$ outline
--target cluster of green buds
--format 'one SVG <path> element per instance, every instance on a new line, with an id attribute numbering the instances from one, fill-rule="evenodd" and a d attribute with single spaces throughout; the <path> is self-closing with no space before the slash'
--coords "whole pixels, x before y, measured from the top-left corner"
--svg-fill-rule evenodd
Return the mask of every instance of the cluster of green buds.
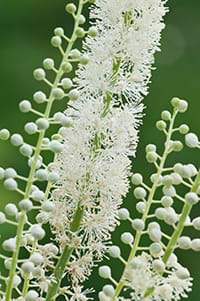
<path id="1" fill-rule="evenodd" d="M 0 129 L 0 140 L 4 141 L 9 140 L 13 146 L 19 148 L 19 152 L 27 159 L 28 171 L 28 176 L 21 175 L 13 168 L 0 168 L 0 177 L 6 190 L 17 192 L 18 196 L 18 203 L 8 203 L 0 213 L 0 225 L 8 224 L 13 226 L 12 237 L 6 237 L 6 233 L 1 237 L 3 253 L 0 256 L 0 280 L 2 283 L 0 286 L 0 300 L 8 301 L 15 300 L 21 301 L 44 300 L 51 278 L 53 271 L 54 258 L 59 256 L 60 252 L 59 248 L 56 244 L 43 242 L 46 232 L 43 225 L 47 223 L 54 209 L 54 205 L 51 199 L 51 192 L 54 188 L 54 184 L 59 180 L 59 174 L 55 171 L 53 163 L 58 153 L 62 152 L 63 148 L 62 139 L 62 129 L 73 126 L 72 118 L 59 111 L 55 113 L 54 106 L 55 102 L 63 100 L 66 104 L 71 103 L 79 99 L 79 92 L 71 76 L 78 64 L 85 65 L 89 62 L 89 58 L 87 54 L 81 53 L 76 47 L 77 41 L 82 40 L 86 36 L 94 37 L 98 34 L 96 28 L 92 26 L 85 30 L 86 19 L 82 13 L 84 6 L 96 2 L 93 0 L 80 0 L 78 6 L 72 3 L 66 4 L 66 12 L 72 16 L 74 21 L 74 28 L 71 37 L 67 37 L 63 28 L 59 27 L 54 29 L 54 35 L 51 40 L 51 45 L 59 50 L 61 55 L 61 61 L 58 67 L 52 58 L 48 58 L 44 59 L 42 67 L 36 69 L 33 73 L 34 79 L 45 83 L 49 89 L 48 95 L 42 91 L 38 91 L 34 93 L 32 101 L 28 100 L 22 100 L 19 104 L 19 108 L 22 113 L 32 113 L 34 120 L 26 123 L 24 127 L 25 134 L 12 133 L 7 129 Z M 28 135 L 33 135 L 37 136 L 36 145 L 32 145 L 25 140 L 28 140 Z M 51 160 L 47 161 L 46 151 L 52 153 Z M 53 133 L 53 136 L 49 134 L 50 126 Z M 54 78 L 53 82 L 48 78 Z"/>
<path id="2" fill-rule="evenodd" d="M 121 241 L 131 248 L 127 257 L 126 251 L 121 250 L 119 246 L 115 245 L 110 247 L 108 251 L 110 257 L 118 259 L 123 265 L 120 278 L 115 279 L 109 266 L 100 266 L 99 271 L 100 277 L 110 280 L 112 284 L 106 284 L 103 289 L 99 294 L 99 301 L 117 300 L 128 289 L 131 296 L 143 298 L 148 297 L 147 300 L 164 300 L 164 293 L 168 292 L 167 300 L 178 300 L 185 294 L 190 291 L 191 281 L 190 274 L 188 270 L 179 265 L 175 252 L 178 248 L 185 250 L 191 249 L 196 252 L 200 251 L 200 238 L 191 238 L 187 234 L 189 226 L 198 231 L 200 230 L 200 218 L 197 211 L 197 216 L 192 219 L 190 214 L 194 207 L 198 206 L 200 199 L 200 175 L 199 166 L 195 167 L 193 163 L 176 163 L 171 166 L 167 165 L 169 155 L 183 150 L 184 144 L 188 147 L 193 148 L 200 148 L 200 142 L 198 136 L 190 131 L 189 126 L 185 124 L 175 127 L 175 120 L 178 114 L 186 112 L 189 104 L 184 100 L 177 98 L 173 98 L 171 102 L 174 112 L 162 111 L 161 118 L 156 124 L 156 128 L 165 134 L 164 150 L 162 155 L 158 153 L 156 145 L 150 144 L 146 146 L 146 161 L 154 165 L 156 171 L 150 177 L 150 184 L 145 184 L 142 174 L 136 172 L 132 176 L 133 192 L 136 203 L 136 217 L 132 218 L 132 212 L 125 208 L 119 209 L 119 221 L 129 221 L 132 229 L 131 231 L 122 233 L 121 237 Z M 139 287 L 139 278 L 135 277 L 135 273 L 142 273 L 142 266 L 145 256 L 149 256 L 146 262 L 146 267 L 143 265 L 146 275 L 151 272 L 152 279 L 161 276 L 159 284 L 150 279 L 150 284 L 144 285 Z M 176 272 L 175 277 L 182 282 L 183 278 L 185 282 L 179 283 L 179 293 L 177 293 L 177 287 L 174 285 L 169 286 L 169 278 L 175 270 Z M 183 135 L 185 139 L 174 140 L 173 135 L 178 133 Z M 169 262 L 174 262 L 170 267 Z"/>

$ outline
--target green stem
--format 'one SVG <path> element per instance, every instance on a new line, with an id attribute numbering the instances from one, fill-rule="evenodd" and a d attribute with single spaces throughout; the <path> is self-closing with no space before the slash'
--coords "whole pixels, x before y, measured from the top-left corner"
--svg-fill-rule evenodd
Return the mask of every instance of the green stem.
<path id="1" fill-rule="evenodd" d="M 173 128 L 175 120 L 177 113 L 177 111 L 175 111 L 172 117 L 169 128 L 167 136 L 165 145 L 165 149 L 159 165 L 156 178 L 150 192 L 148 197 L 146 206 L 145 211 L 143 214 L 142 219 L 145 222 L 150 211 L 155 193 L 157 189 L 159 182 L 160 176 L 162 173 L 168 154 L 169 154 L 168 149 L 171 138 L 173 132 Z M 137 231 L 136 234 L 135 239 L 126 264 L 123 271 L 122 275 L 116 287 L 114 296 L 112 297 L 112 301 L 115 301 L 117 297 L 118 297 L 123 289 L 125 284 L 124 282 L 124 278 L 126 271 L 127 268 L 132 260 L 136 254 L 142 235 L 142 231 Z"/>
<path id="2" fill-rule="evenodd" d="M 184 229 L 187 218 L 188 217 L 193 206 L 193 205 L 190 204 L 186 202 L 183 208 L 179 222 L 169 242 L 164 254 L 163 258 L 163 262 L 166 264 L 171 254 L 173 253 L 179 239 Z M 191 189 L 191 192 L 196 192 L 200 185 L 200 171 Z"/>
<path id="3" fill-rule="evenodd" d="M 74 248 L 66 246 L 58 262 L 54 271 L 53 280 L 50 285 L 46 298 L 46 301 L 53 301 L 56 299 L 59 287 L 63 277 L 66 265 L 66 262 L 68 262 L 74 249 Z"/>
<path id="4" fill-rule="evenodd" d="M 162 259 L 165 264 L 166 264 L 169 258 L 174 251 L 177 244 L 178 240 L 182 234 L 182 233 L 184 229 L 187 218 L 189 215 L 193 206 L 193 205 L 190 204 L 186 202 L 182 210 L 181 216 L 179 220 L 179 222 L 168 244 Z M 200 170 L 198 174 L 194 183 L 191 189 L 191 192 L 196 192 L 198 189 L 200 185 Z M 145 297 L 149 297 L 154 291 L 154 287 L 146 291 Z"/>
<path id="5" fill-rule="evenodd" d="M 58 290 L 59 290 L 63 275 L 64 275 L 66 265 L 68 262 L 74 250 L 74 246 L 65 246 L 61 256 L 58 261 L 54 271 L 53 280 L 50 285 L 46 298 L 46 301 L 54 301 L 57 296 Z M 74 217 L 73 221 L 71 224 L 70 228 L 71 232 L 75 233 L 79 230 L 84 210 L 84 208 L 79 206 L 76 211 Z"/>

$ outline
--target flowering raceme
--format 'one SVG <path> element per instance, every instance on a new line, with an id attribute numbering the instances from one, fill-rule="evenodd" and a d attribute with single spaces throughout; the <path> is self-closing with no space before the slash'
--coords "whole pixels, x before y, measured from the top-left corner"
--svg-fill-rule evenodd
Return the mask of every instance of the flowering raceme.
<path id="1" fill-rule="evenodd" d="M 80 68 L 77 72 L 77 82 L 83 94 L 90 95 L 104 95 L 108 93 L 116 94 L 114 101 L 123 102 L 122 95 L 126 98 L 126 101 L 133 103 L 139 103 L 148 92 L 148 84 L 151 77 L 151 71 L 155 52 L 159 50 L 160 33 L 164 27 L 163 17 L 167 11 L 165 5 L 166 1 L 158 0 L 149 0 L 145 1 L 141 0 L 132 1 L 128 0 L 112 0 L 108 1 L 104 0 L 97 0 L 96 5 L 91 12 L 91 16 L 95 21 L 99 33 L 96 38 L 92 39 L 88 36 L 84 45 L 90 59 L 88 64 Z"/>
<path id="2" fill-rule="evenodd" d="M 71 118 L 72 126 L 62 131 L 64 150 L 58 157 L 54 169 L 59 172 L 60 178 L 52 195 L 55 205 L 55 211 L 50 219 L 53 230 L 58 240 L 64 248 L 68 243 L 73 248 L 76 242 L 76 255 L 71 263 L 72 268 L 68 264 L 68 270 L 71 274 L 73 282 L 77 285 L 79 280 L 84 280 L 89 274 L 95 259 L 100 259 L 105 251 L 106 247 L 105 242 L 110 239 L 110 234 L 117 224 L 117 214 L 123 198 L 129 190 L 129 180 L 131 163 L 130 158 L 134 155 L 138 139 L 137 130 L 142 114 L 143 106 L 140 101 L 147 92 L 147 86 L 151 73 L 151 67 L 154 60 L 154 54 L 159 45 L 160 33 L 164 26 L 162 22 L 166 9 L 163 1 L 148 1 L 149 5 L 145 5 L 140 1 L 134 4 L 130 1 L 119 2 L 107 1 L 97 1 L 91 12 L 91 17 L 95 18 L 96 24 L 91 30 L 91 35 L 96 37 L 87 37 L 84 46 L 84 54 L 88 59 L 88 63 L 79 67 L 75 80 L 80 98 L 75 104 L 71 101 L 65 115 Z M 75 219 L 79 225 L 76 230 L 76 234 L 72 234 L 72 227 Z M 83 263 L 87 256 L 88 268 L 82 269 Z M 144 35 L 148 35 L 148 40 L 143 44 Z M 64 222 L 60 223 L 60 215 L 64 216 Z M 77 210 L 81 211 L 81 216 L 75 214 Z M 118 9 L 111 10 L 111 7 L 115 8 L 119 4 Z"/>
<path id="3" fill-rule="evenodd" d="M 34 78 L 47 84 L 50 90 L 48 95 L 41 91 L 34 93 L 33 98 L 37 105 L 46 103 L 45 113 L 35 110 L 30 101 L 24 100 L 19 105 L 21 112 L 33 112 L 37 117 L 36 121 L 25 124 L 25 132 L 29 135 L 39 134 L 36 146 L 28 145 L 20 134 L 11 134 L 11 143 L 19 148 L 21 154 L 27 158 L 30 171 L 27 178 L 18 174 L 12 169 L 0 169 L 0 178 L 4 180 L 4 186 L 9 190 L 17 192 L 24 197 L 19 202 L 19 210 L 14 204 L 8 204 L 5 208 L 6 215 L 0 211 L 0 223 L 9 223 L 17 227 L 16 236 L 4 240 L 3 246 L 4 252 L 11 252 L 12 257 L 1 256 L 8 273 L 1 277 L 6 285 L 5 292 L 0 291 L 3 301 L 34 301 L 54 301 L 62 295 L 67 300 L 85 301 L 91 299 L 86 295 L 92 291 L 83 287 L 83 283 L 90 275 L 93 267 L 104 255 L 111 241 L 111 233 L 119 222 L 119 208 L 129 189 L 129 180 L 131 173 L 131 160 L 135 155 L 138 139 L 138 132 L 143 112 L 143 97 L 147 94 L 155 52 L 159 50 L 161 31 L 164 27 L 163 18 L 167 10 L 165 6 L 166 1 L 156 0 L 137 1 L 123 0 L 79 0 L 78 7 L 72 3 L 66 4 L 66 11 L 74 18 L 74 27 L 71 37 L 66 37 L 63 28 L 57 27 L 50 44 L 61 52 L 62 59 L 59 66 L 49 57 L 43 61 L 43 68 L 39 68 L 34 71 Z M 60 112 L 52 113 L 53 102 L 67 98 L 67 107 L 64 113 Z M 86 20 L 83 14 L 83 6 L 91 3 L 90 16 L 93 23 L 87 31 L 84 24 Z M 42 225 L 50 223 L 53 238 L 51 243 L 41 241 L 46 236 Z M 61 128 L 49 138 L 47 132 L 52 125 L 57 125 Z M 82 52 L 75 48 L 76 40 L 85 38 Z M 4 129 L 0 133 L 1 140 L 9 140 L 10 132 Z M 54 159 L 50 163 L 42 151 L 52 151 Z M 70 79 L 67 74 L 73 71 L 74 65 L 79 67 L 75 71 L 75 79 Z M 48 78 L 48 72 L 56 73 L 53 83 Z M 21 259 L 22 249 L 26 250 L 27 258 Z M 25 189 L 18 185 L 18 181 L 25 181 Z M 67 285 L 62 280 L 67 278 Z M 34 209 L 35 215 L 30 214 Z M 40 182 L 45 182 L 44 187 Z"/>
<path id="4" fill-rule="evenodd" d="M 176 134 L 177 139 L 177 133 L 184 135 L 185 145 L 191 148 L 200 148 L 199 139 L 197 135 L 193 133 L 189 133 L 189 128 L 187 124 L 176 125 L 176 118 L 179 113 L 183 113 L 187 111 L 188 105 L 187 101 L 177 98 L 173 98 L 171 102 L 173 109 L 172 113 L 166 110 L 162 112 L 161 119 L 156 124 L 157 129 L 165 134 L 164 149 L 162 155 L 158 151 L 156 145 L 150 144 L 146 146 L 146 160 L 155 166 L 156 171 L 150 176 L 150 180 L 148 184 L 144 183 L 143 177 L 139 172 L 132 175 L 132 183 L 135 187 L 133 192 L 136 203 L 136 207 L 137 215 L 132 218 L 132 213 L 125 208 L 121 208 L 118 213 L 121 221 L 127 220 L 131 226 L 131 231 L 122 233 L 120 240 L 130 248 L 128 255 L 124 255 L 124 249 L 116 245 L 110 246 L 108 250 L 110 257 L 117 259 L 123 264 L 123 269 L 119 278 L 115 276 L 109 266 L 103 266 L 99 268 L 99 276 L 105 279 L 109 279 L 112 284 L 105 285 L 99 295 L 100 301 L 131 300 L 138 301 L 142 300 L 147 301 L 177 301 L 183 298 L 187 298 L 192 286 L 192 278 L 188 269 L 184 267 L 179 263 L 179 259 L 176 254 L 177 249 L 186 250 L 190 249 L 196 252 L 200 252 L 200 239 L 188 236 L 188 226 L 198 231 L 200 230 L 200 220 L 199 215 L 192 219 L 191 214 L 194 207 L 199 205 L 200 197 L 200 173 L 193 163 L 186 164 L 176 163 L 172 165 L 168 158 L 173 152 L 182 152 L 184 145 L 180 140 L 174 140 Z M 180 189 L 181 185 L 183 188 L 182 192 Z"/>
<path id="5" fill-rule="evenodd" d="M 117 212 L 123 198 L 129 190 L 129 183 L 128 179 L 130 175 L 131 161 L 128 156 L 134 155 L 138 139 L 137 134 L 137 128 L 138 120 L 134 118 L 134 110 L 126 105 L 123 109 L 119 108 L 110 107 L 110 111 L 103 119 L 101 116 L 104 106 L 103 101 L 87 102 L 88 103 L 77 102 L 75 105 L 75 110 L 70 108 L 65 112 L 67 116 L 76 116 L 71 118 L 73 126 L 62 130 L 62 134 L 64 142 L 64 149 L 62 153 L 58 155 L 57 162 L 54 167 L 56 171 L 60 170 L 60 178 L 56 185 L 57 189 L 54 190 L 53 195 L 57 209 L 61 211 L 58 215 L 58 222 L 54 212 L 52 218 L 50 219 L 55 231 L 58 235 L 60 242 L 66 244 L 69 240 L 70 225 L 74 217 L 74 212 L 78 206 L 84 207 L 84 212 L 80 229 L 80 233 L 82 233 L 82 242 L 79 247 L 83 251 L 87 245 L 87 252 L 98 252 L 93 246 L 99 244 L 98 257 L 101 252 L 101 248 L 105 248 L 101 243 L 110 238 L 110 233 L 114 228 L 117 222 Z M 65 228 L 62 221 L 62 231 L 59 232 L 60 216 L 63 212 L 64 207 L 65 224 Z M 77 109 L 79 113 L 77 116 Z"/>

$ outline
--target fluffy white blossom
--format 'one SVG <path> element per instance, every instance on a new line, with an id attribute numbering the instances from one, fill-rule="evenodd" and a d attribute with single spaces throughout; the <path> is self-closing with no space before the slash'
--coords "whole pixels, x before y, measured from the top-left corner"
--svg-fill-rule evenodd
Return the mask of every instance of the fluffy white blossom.
<path id="1" fill-rule="evenodd" d="M 177 301 L 182 298 L 186 298 L 191 290 L 192 283 L 192 279 L 187 269 L 183 268 L 178 262 L 174 263 L 170 270 L 169 266 L 164 273 L 165 274 L 155 272 L 152 265 L 154 259 L 148 254 L 143 252 L 142 254 L 134 258 L 132 262 L 129 266 L 125 274 L 126 288 L 133 290 L 130 294 L 131 298 L 126 300 L 132 300 L 137 301 L 141 300 L 150 301 Z M 147 294 L 148 290 L 152 294 Z"/>
<path id="2" fill-rule="evenodd" d="M 137 118 L 139 111 L 132 107 L 126 106 L 122 108 L 111 106 L 109 112 L 102 119 L 102 113 L 104 109 L 103 97 L 99 101 L 77 102 L 74 109 L 70 108 L 66 110 L 66 115 L 72 118 L 73 126 L 62 130 L 64 149 L 62 153 L 58 155 L 57 161 L 54 167 L 60 173 L 60 178 L 52 195 L 55 205 L 55 209 L 50 219 L 52 226 L 61 245 L 66 245 L 70 239 L 70 225 L 74 217 L 74 213 L 79 205 L 84 208 L 84 212 L 80 229 L 82 243 L 75 241 L 83 248 L 90 248 L 100 259 L 102 250 L 106 247 L 101 243 L 110 239 L 110 233 L 114 228 L 117 222 L 117 212 L 123 198 L 129 190 L 129 180 L 131 164 L 130 156 L 134 156 L 138 138 L 138 132 L 137 128 L 140 121 Z"/>
<path id="3" fill-rule="evenodd" d="M 52 199 L 56 207 L 49 218 L 54 233 L 62 249 L 68 244 L 77 250 L 73 255 L 67 268 L 67 273 L 71 275 L 71 279 L 75 287 L 87 278 L 95 261 L 101 259 L 107 247 L 111 234 L 118 222 L 118 210 L 129 189 L 129 179 L 131 167 L 131 159 L 134 155 L 138 141 L 138 128 L 143 109 L 141 101 L 147 93 L 147 88 L 151 75 L 151 71 L 155 53 L 159 48 L 160 33 L 163 28 L 163 17 L 166 12 L 165 1 L 157 0 L 140 1 L 120 0 L 97 0 L 91 11 L 91 18 L 95 19 L 95 26 L 98 32 L 97 37 L 87 37 L 84 46 L 84 51 L 90 59 L 87 65 L 80 65 L 76 74 L 75 82 L 80 96 L 79 100 L 74 103 L 70 102 L 70 106 L 65 113 L 67 117 L 71 119 L 72 127 L 62 128 L 63 146 L 63 151 L 58 155 L 54 168 L 59 175 L 59 180 L 56 184 L 52 193 Z M 79 229 L 72 234 L 71 227 L 77 208 L 82 208 L 83 212 Z"/>
<path id="4" fill-rule="evenodd" d="M 77 83 L 83 94 L 96 95 L 116 94 L 115 101 L 122 101 L 122 95 L 128 102 L 139 103 L 143 97 L 148 91 L 148 84 L 150 80 L 152 67 L 154 60 L 154 53 L 159 50 L 160 33 L 164 27 L 163 18 L 167 10 L 165 6 L 166 1 L 158 0 L 138 0 L 134 1 L 126 0 L 97 0 L 96 5 L 91 12 L 91 17 L 95 19 L 97 28 L 99 33 L 95 39 L 87 38 L 84 47 L 90 59 L 89 63 L 85 66 L 80 67 L 77 73 Z"/>

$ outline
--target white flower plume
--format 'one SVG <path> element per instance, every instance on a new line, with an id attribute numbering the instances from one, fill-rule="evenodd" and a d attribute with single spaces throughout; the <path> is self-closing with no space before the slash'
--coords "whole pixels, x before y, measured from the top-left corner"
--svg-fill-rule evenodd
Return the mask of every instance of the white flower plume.
<path id="1" fill-rule="evenodd" d="M 115 101 L 122 101 L 122 95 L 126 98 L 126 102 L 139 103 L 148 92 L 148 84 L 151 77 L 151 73 L 155 52 L 159 50 L 160 42 L 161 32 L 164 27 L 163 18 L 167 10 L 165 6 L 166 1 L 158 0 L 138 0 L 134 1 L 126 0 L 97 0 L 96 5 L 91 12 L 91 17 L 97 20 L 97 27 L 99 33 L 95 39 L 87 38 L 84 47 L 90 59 L 89 63 L 78 70 L 77 75 L 77 83 L 83 94 L 90 95 L 105 95 L 109 93 L 115 94 Z"/>
<path id="2" fill-rule="evenodd" d="M 84 46 L 84 52 L 89 59 L 88 64 L 79 66 L 74 82 L 80 94 L 80 98 L 76 103 L 70 102 L 65 114 L 71 118 L 72 126 L 62 130 L 64 150 L 58 155 L 54 169 L 60 174 L 60 179 L 56 184 L 52 196 L 55 205 L 55 209 L 50 219 L 51 226 L 59 243 L 63 248 L 67 245 L 73 246 L 76 251 L 66 269 L 72 280 L 74 291 L 89 276 L 95 261 L 101 259 L 107 247 L 111 234 L 118 222 L 118 210 L 129 189 L 129 179 L 131 167 L 131 157 L 134 156 L 138 141 L 138 129 L 143 109 L 142 98 L 147 94 L 155 52 L 159 49 L 160 32 L 164 28 L 163 17 L 166 12 L 165 1 L 157 0 L 139 1 L 97 0 L 91 11 L 91 18 L 95 19 L 97 34 L 96 38 L 87 37 Z M 83 210 L 79 229 L 74 234 L 71 229 L 77 208 L 82 208 Z"/>
<path id="3" fill-rule="evenodd" d="M 58 157 L 55 169 L 60 171 L 60 179 L 53 194 L 55 200 L 64 201 L 64 205 L 60 205 L 62 211 L 66 210 L 65 214 L 67 219 L 65 227 L 70 227 L 70 222 L 68 219 L 73 218 L 74 210 L 80 205 L 85 208 L 82 227 L 84 227 L 85 235 L 91 240 L 98 242 L 109 237 L 109 230 L 113 229 L 116 222 L 116 216 L 118 208 L 129 189 L 129 180 L 131 161 L 128 157 L 134 155 L 137 146 L 138 134 L 137 128 L 139 121 L 134 116 L 134 109 L 126 106 L 122 109 L 112 107 L 107 115 L 103 118 L 101 117 L 104 107 L 103 99 L 100 101 L 84 103 L 80 102 L 76 104 L 76 110 L 69 108 L 66 112 L 67 116 L 72 116 L 73 123 L 73 127 L 67 128 L 62 131 L 64 142 L 64 150 Z M 53 221 L 56 216 L 54 211 Z M 77 109 L 79 113 L 77 116 Z"/>
<path id="4" fill-rule="evenodd" d="M 129 266 L 125 276 L 126 288 L 133 290 L 130 294 L 131 298 L 127 300 L 131 300 L 137 301 L 141 300 L 150 301 L 177 301 L 182 298 L 186 298 L 191 290 L 192 282 L 192 278 L 191 278 L 188 270 L 184 268 L 173 258 L 173 264 L 171 267 L 170 262 L 166 267 L 164 275 L 156 272 L 153 268 L 153 260 L 152 256 L 144 252 L 142 254 L 134 258 L 133 262 Z M 151 294 L 145 294 L 151 289 Z M 119 300 L 126 300 L 123 298 Z"/>

